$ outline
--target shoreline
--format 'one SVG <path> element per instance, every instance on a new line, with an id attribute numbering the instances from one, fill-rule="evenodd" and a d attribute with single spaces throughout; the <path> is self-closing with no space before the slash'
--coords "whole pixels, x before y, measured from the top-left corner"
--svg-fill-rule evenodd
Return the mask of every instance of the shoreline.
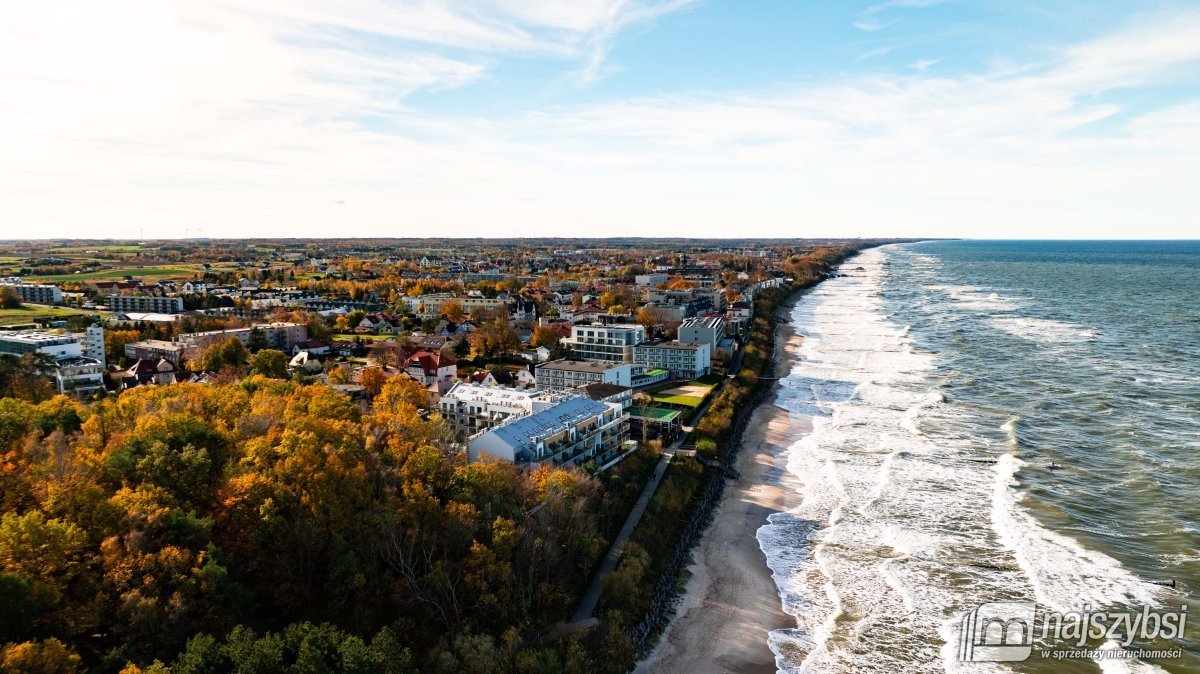
<path id="1" fill-rule="evenodd" d="M 811 430 L 776 404 L 779 384 L 775 381 L 770 398 L 754 409 L 734 466 L 742 478 L 728 484 L 688 568 L 689 576 L 675 614 L 654 649 L 637 665 L 636 673 L 677 672 L 684 674 L 765 674 L 777 672 L 775 656 L 767 644 L 771 630 L 796 628 L 796 619 L 783 611 L 778 589 L 755 534 L 769 515 L 796 507 L 801 496 L 781 478 L 786 472 L 786 450 L 799 437 Z M 774 372 L 781 375 L 789 372 L 802 339 L 790 323 L 777 323 Z M 803 290 L 785 303 L 785 315 L 807 294 Z"/>

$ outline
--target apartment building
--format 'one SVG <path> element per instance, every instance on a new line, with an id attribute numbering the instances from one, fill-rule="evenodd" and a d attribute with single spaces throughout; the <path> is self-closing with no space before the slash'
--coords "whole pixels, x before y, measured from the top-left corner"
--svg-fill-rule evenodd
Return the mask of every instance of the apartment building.
<path id="1" fill-rule="evenodd" d="M 184 309 L 182 298 L 178 297 L 139 295 L 118 295 L 114 294 L 107 297 L 106 303 L 109 309 L 115 312 L 139 312 L 173 314 L 183 313 Z"/>
<path id="2" fill-rule="evenodd" d="M 630 324 L 601 325 L 597 324 L 573 326 L 571 338 L 565 338 L 561 341 L 572 349 L 572 357 L 578 359 L 630 363 L 634 362 L 633 355 L 633 346 L 646 340 L 645 327 L 640 325 Z"/>
<path id="3" fill-rule="evenodd" d="M 667 284 L 669 278 L 667 274 L 663 273 L 649 273 L 647 274 L 635 275 L 634 279 L 636 285 L 639 289 Z"/>
<path id="4" fill-rule="evenodd" d="M 535 390 L 530 391 L 515 389 L 499 388 L 464 382 L 457 382 L 439 399 L 438 408 L 444 419 L 458 431 L 471 435 L 493 427 L 514 416 L 526 416 L 552 405 L 552 396 L 546 392 Z"/>
<path id="5" fill-rule="evenodd" d="M 514 417 L 502 424 L 473 436 L 468 442 L 468 455 L 474 462 L 485 455 L 523 465 L 580 465 L 592 460 L 602 467 L 610 465 L 630 450 L 626 443 L 628 439 L 628 415 L 623 412 L 619 404 L 598 402 L 582 396 L 567 399 L 526 416 Z"/>
<path id="6" fill-rule="evenodd" d="M 61 290 L 58 286 L 50 285 L 23 283 L 19 278 L 11 277 L 0 280 L 0 284 L 13 288 L 21 298 L 22 302 L 53 305 L 62 304 L 63 298 Z"/>
<path id="7" fill-rule="evenodd" d="M 725 337 L 726 326 L 723 318 L 715 316 L 709 317 L 695 317 L 684 320 L 678 329 L 677 340 L 682 343 L 709 344 L 710 352 L 715 352 Z"/>
<path id="8" fill-rule="evenodd" d="M 296 345 L 308 339 L 308 324 L 298 323 L 274 322 L 254 324 L 250 327 L 182 334 L 178 335 L 178 342 L 188 349 L 202 351 L 214 344 L 226 342 L 229 337 L 236 337 L 245 344 L 249 344 L 251 330 L 256 329 L 262 330 L 269 346 L 290 353 Z"/>
<path id="9" fill-rule="evenodd" d="M 62 358 L 58 360 L 54 371 L 54 380 L 59 393 L 70 395 L 88 396 L 105 389 L 104 378 L 105 366 L 100 360 L 81 356 Z"/>
<path id="10" fill-rule="evenodd" d="M 133 360 L 156 360 L 164 359 L 175 365 L 179 364 L 183 357 L 185 346 L 180 343 L 162 340 L 143 340 L 125 344 L 124 354 L 126 358 Z"/>
<path id="11" fill-rule="evenodd" d="M 94 359 L 100 362 L 102 366 L 106 365 L 105 330 L 103 326 L 94 324 L 87 327 L 81 339 L 81 352 L 84 357 Z"/>
<path id="12" fill-rule="evenodd" d="M 586 384 L 605 383 L 632 387 L 634 365 L 607 361 L 555 360 L 535 366 L 535 375 L 537 386 L 542 389 L 553 390 L 564 390 L 577 388 Z"/>
<path id="13" fill-rule="evenodd" d="M 635 362 L 646 370 L 659 369 L 670 371 L 672 377 L 690 379 L 706 375 L 710 372 L 711 362 L 711 350 L 708 344 L 699 344 L 660 340 L 639 343 L 634 350 Z"/>
<path id="14" fill-rule="evenodd" d="M 82 357 L 82 351 L 81 343 L 76 337 L 66 334 L 57 334 L 29 330 L 31 331 L 0 332 L 0 353 L 5 353 L 20 356 L 33 352 L 39 352 L 48 354 L 56 358 Z"/>
<path id="15" fill-rule="evenodd" d="M 54 359 L 53 370 L 46 372 L 54 381 L 59 392 L 65 394 L 88 395 L 104 388 L 104 364 L 98 359 L 83 357 L 81 340 L 71 335 L 47 333 L 35 331 L 21 331 L 10 333 L 0 333 L 0 352 L 20 356 L 35 352 L 47 354 Z"/>

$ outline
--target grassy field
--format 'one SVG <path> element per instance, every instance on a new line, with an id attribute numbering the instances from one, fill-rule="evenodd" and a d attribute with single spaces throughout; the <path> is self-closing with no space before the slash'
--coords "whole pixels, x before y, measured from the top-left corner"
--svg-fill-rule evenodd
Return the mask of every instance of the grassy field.
<path id="1" fill-rule="evenodd" d="M 132 267 L 108 269 L 98 271 L 75 274 L 40 276 L 30 276 L 29 278 L 34 280 L 56 282 L 104 279 L 118 279 L 127 275 L 137 278 L 145 279 L 150 277 L 159 278 L 189 278 L 198 273 L 199 269 L 192 267 L 173 266 L 171 267 Z"/>
<path id="2" fill-rule="evenodd" d="M 720 376 L 708 375 L 699 379 L 686 382 L 673 382 L 659 386 L 647 393 L 655 403 L 680 406 L 694 409 L 700 407 L 711 392 L 720 378 Z M 678 389 L 688 389 L 693 389 L 687 393 L 681 393 Z M 699 389 L 703 389 L 703 394 L 697 395 Z"/>
<path id="3" fill-rule="evenodd" d="M 0 327 L 9 327 L 29 324 L 40 318 L 64 318 L 74 315 L 92 314 L 97 313 L 70 308 L 27 304 L 19 308 L 11 309 L 0 309 Z"/>

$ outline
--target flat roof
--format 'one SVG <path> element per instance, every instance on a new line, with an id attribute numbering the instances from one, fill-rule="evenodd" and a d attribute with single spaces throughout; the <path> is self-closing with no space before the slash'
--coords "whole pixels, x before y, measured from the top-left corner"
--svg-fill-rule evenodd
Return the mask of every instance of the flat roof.
<path id="1" fill-rule="evenodd" d="M 19 331 L 15 332 L 0 332 L 0 338 L 6 341 L 30 344 L 53 345 L 74 343 L 78 341 L 75 337 L 61 334 L 49 333 L 38 331 Z"/>
<path id="2" fill-rule="evenodd" d="M 629 364 L 606 361 L 588 360 L 569 360 L 561 359 L 538 365 L 536 369 L 561 370 L 566 371 L 583 372 L 602 373 L 611 369 Z"/>
<path id="3" fill-rule="evenodd" d="M 706 345 L 671 341 L 647 341 L 636 345 L 636 347 L 647 348 L 655 348 L 681 350 L 697 350 Z"/>

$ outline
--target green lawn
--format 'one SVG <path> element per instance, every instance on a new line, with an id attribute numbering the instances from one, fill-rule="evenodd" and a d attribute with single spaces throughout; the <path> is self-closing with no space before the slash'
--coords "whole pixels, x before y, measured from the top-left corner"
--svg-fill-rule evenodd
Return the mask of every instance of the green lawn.
<path id="1" fill-rule="evenodd" d="M 0 327 L 9 327 L 30 324 L 40 318 L 64 318 L 74 315 L 94 314 L 98 312 L 92 312 L 70 308 L 28 304 L 16 309 L 0 309 Z"/>
<path id="2" fill-rule="evenodd" d="M 102 279 L 120 278 L 127 275 L 137 278 L 156 277 L 167 277 L 188 278 L 200 272 L 198 268 L 190 267 L 176 267 L 132 267 L 108 269 L 85 273 L 41 276 L 32 276 L 28 278 L 40 281 L 60 282 L 77 280 Z"/>
<path id="3" fill-rule="evenodd" d="M 707 375 L 698 379 L 685 382 L 668 382 L 657 386 L 646 392 L 654 402 L 691 408 L 699 408 L 721 379 L 719 375 Z M 665 392 L 681 387 L 699 387 L 707 389 L 703 395 L 690 395 L 670 394 Z"/>
<path id="4" fill-rule="evenodd" d="M 703 404 L 705 398 L 696 396 L 684 395 L 670 395 L 658 393 L 651 394 L 651 399 L 657 403 L 677 405 L 692 408 L 697 408 Z"/>

